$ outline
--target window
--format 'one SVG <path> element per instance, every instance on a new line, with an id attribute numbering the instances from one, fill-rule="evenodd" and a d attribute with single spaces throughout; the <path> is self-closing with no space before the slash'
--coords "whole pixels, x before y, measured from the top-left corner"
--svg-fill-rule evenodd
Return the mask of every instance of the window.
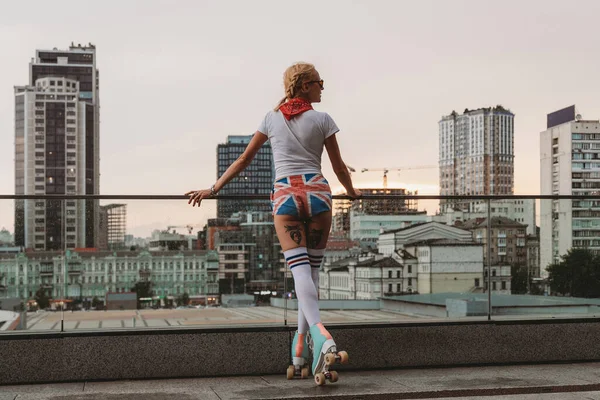
<path id="1" fill-rule="evenodd" d="M 502 290 L 506 290 L 506 281 L 502 281 L 501 284 L 501 286 Z"/>
<path id="2" fill-rule="evenodd" d="M 401 276 L 401 272 L 399 269 L 397 272 L 397 276 L 395 277 L 400 278 Z"/>
<path id="3" fill-rule="evenodd" d="M 408 265 L 408 274 L 411 274 L 412 272 L 412 265 Z"/>
<path id="4" fill-rule="evenodd" d="M 412 286 L 412 278 L 408 278 L 408 286 Z"/>
<path id="5" fill-rule="evenodd" d="M 392 286 L 394 285 L 390 284 L 388 286 L 388 292 L 390 292 L 391 293 L 393 289 L 392 290 Z"/>
<path id="6" fill-rule="evenodd" d="M 480 287 L 480 280 L 479 278 L 475 278 L 474 282 L 474 286 L 476 287 Z"/>
<path id="7" fill-rule="evenodd" d="M 497 290 L 497 282 L 492 282 L 492 290 Z"/>
<path id="8" fill-rule="evenodd" d="M 388 278 L 392 278 L 392 271 L 388 271 Z M 391 289 L 390 290 L 391 292 Z"/>

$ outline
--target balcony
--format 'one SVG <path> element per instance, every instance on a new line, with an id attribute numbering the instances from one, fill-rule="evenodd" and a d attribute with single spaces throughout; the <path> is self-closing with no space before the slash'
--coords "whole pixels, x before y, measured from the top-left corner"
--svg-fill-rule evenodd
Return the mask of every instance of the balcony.
<path id="1" fill-rule="evenodd" d="M 111 263 L 132 262 L 143 256 L 150 264 L 155 260 L 169 263 L 169 257 L 194 257 L 215 273 L 191 284 L 182 265 L 168 270 L 172 281 L 152 280 L 152 290 L 161 290 L 160 295 L 149 293 L 147 307 L 137 310 L 120 309 L 104 311 L 107 289 L 117 288 L 125 296 L 136 282 L 151 277 L 151 269 L 144 268 L 128 271 L 114 270 L 111 275 L 132 277 L 132 281 L 125 282 L 85 284 L 79 296 L 63 283 L 41 285 L 60 298 L 64 295 L 72 308 L 79 301 L 91 309 L 86 312 L 40 313 L 29 328 L 37 332 L 13 332 L 0 334 L 0 352 L 4 351 L 3 344 L 16 352 L 22 346 L 36 347 L 36 340 L 57 339 L 57 348 L 49 348 L 49 360 L 55 352 L 64 362 L 36 370 L 37 376 L 0 372 L 0 382 L 19 383 L 36 381 L 104 379 L 149 377 L 148 371 L 155 371 L 157 377 L 218 375 L 278 373 L 287 366 L 291 332 L 295 330 L 297 311 L 293 306 L 294 298 L 285 297 L 295 289 L 288 270 L 273 262 L 267 271 L 260 271 L 256 265 L 267 265 L 251 250 L 249 260 L 228 260 L 237 269 L 226 271 L 235 274 L 235 285 L 246 289 L 250 281 L 261 281 L 260 273 L 271 274 L 275 294 L 245 293 L 255 299 L 257 307 L 172 309 L 183 292 L 198 300 L 222 283 L 215 276 L 219 266 L 215 252 L 205 255 L 199 250 L 185 248 L 159 252 L 130 248 L 123 251 L 70 250 L 85 261 L 67 261 L 69 275 L 80 273 L 86 264 Z M 593 298 L 564 295 L 554 296 L 542 277 L 534 276 L 541 281 L 530 282 L 529 294 L 498 295 L 483 291 L 484 285 L 500 281 L 501 277 L 483 276 L 491 267 L 485 260 L 487 248 L 466 233 L 463 246 L 456 238 L 460 228 L 439 223 L 432 227 L 426 222 L 403 228 L 399 233 L 419 239 L 422 247 L 415 250 L 431 252 L 452 245 L 452 251 L 435 254 L 426 265 L 416 261 L 421 255 L 395 253 L 402 275 L 388 278 L 387 271 L 374 281 L 394 282 L 393 291 L 372 293 L 372 300 L 322 300 L 321 317 L 341 345 L 357 356 L 346 369 L 393 368 L 502 363 L 541 362 L 595 359 L 593 339 L 600 330 L 596 317 L 600 302 Z M 147 209 L 147 202 L 154 203 L 162 211 L 168 203 L 170 216 L 182 211 L 187 216 L 190 210 L 181 196 L 68 196 L 30 196 L 17 199 L 71 200 L 98 199 L 100 203 L 128 201 L 128 210 Z M 152 340 L 157 345 L 145 348 L 136 354 L 139 368 L 126 370 L 129 356 L 118 351 L 128 339 L 138 344 Z M 472 316 L 466 307 L 464 315 L 448 318 L 446 302 L 450 299 L 485 306 Z M 197 360 L 218 359 L 223 347 L 250 363 L 199 366 Z M 426 280 L 412 273 L 412 287 L 420 294 L 396 290 L 395 282 L 405 280 L 407 267 L 430 274 Z M 349 285 L 332 284 L 330 293 L 352 299 L 358 290 L 355 282 L 344 280 Z M 53 276 L 54 262 L 42 260 L 40 276 Z M 77 355 L 75 342 L 85 340 L 86 354 L 100 354 L 94 358 Z M 500 340 L 508 346 L 499 357 L 494 343 Z M 439 200 L 439 196 L 414 196 L 418 201 Z M 211 293 L 212 304 L 219 304 L 222 293 Z M 29 250 L 18 255 L 24 258 L 36 257 L 36 251 Z M 210 347 L 193 346 L 198 339 L 210 341 Z M 46 257 L 61 257 L 58 251 L 37 253 Z M 452 235 L 443 242 L 436 242 L 432 235 Z M 18 370 L 28 371 L 27 360 L 21 359 Z M 175 354 L 182 367 L 173 367 L 170 361 Z M 438 345 L 449 340 L 456 344 L 452 349 Z M 154 362 L 158 357 L 169 361 L 157 367 Z M 382 341 L 393 343 L 385 349 L 376 346 Z M 336 271 L 337 277 L 347 279 L 342 268 Z M 540 294 L 533 294 L 535 284 L 543 288 Z M 261 352 L 267 340 L 271 345 L 267 353 Z M 365 196 L 362 201 L 376 201 L 377 197 Z M 94 369 L 94 365 L 108 365 L 112 368 Z M 236 345 L 242 336 L 245 340 L 243 348 Z M 365 263 L 355 263 L 356 268 L 366 268 Z M 378 268 L 365 275 L 381 274 Z M 421 342 L 411 342 L 415 337 L 426 338 Z M 476 281 L 482 290 L 473 292 Z M 152 213 L 153 218 L 163 218 L 160 213 Z M 329 288 L 322 285 L 319 289 L 322 294 Z M 14 285 L 9 285 L 6 292 L 11 293 Z M 410 342 L 410 349 L 399 345 Z M 541 202 L 551 203 L 552 199 L 545 198 Z M 577 337 L 577 343 L 569 342 L 573 337 Z M 221 261 L 222 267 L 230 264 L 226 261 Z M 589 334 L 577 336 L 583 330 Z M 550 332 L 560 332 L 556 338 Z"/>

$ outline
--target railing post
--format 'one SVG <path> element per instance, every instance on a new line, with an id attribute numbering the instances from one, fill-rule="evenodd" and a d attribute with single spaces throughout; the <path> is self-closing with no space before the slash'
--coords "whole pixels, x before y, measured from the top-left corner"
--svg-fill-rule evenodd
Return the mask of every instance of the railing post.
<path id="1" fill-rule="evenodd" d="M 491 320 L 492 308 L 492 299 L 491 292 L 492 294 L 491 269 L 491 244 L 492 238 L 491 231 L 492 233 L 491 225 L 492 227 L 491 212 L 491 201 L 488 197 L 487 202 L 487 227 L 486 240 L 487 264 L 486 262 L 487 272 L 488 304 L 488 320 Z"/>
<path id="2" fill-rule="evenodd" d="M 284 280 L 284 326 L 287 326 L 287 307 L 288 309 L 287 302 L 288 297 L 287 292 L 288 294 L 287 285 L 287 271 L 288 269 L 287 262 L 284 261 L 284 274 L 283 272 Z"/>

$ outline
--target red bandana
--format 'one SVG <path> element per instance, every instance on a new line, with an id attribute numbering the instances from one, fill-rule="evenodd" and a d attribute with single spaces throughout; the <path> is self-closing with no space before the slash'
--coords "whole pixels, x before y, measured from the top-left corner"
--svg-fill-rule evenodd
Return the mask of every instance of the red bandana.
<path id="1" fill-rule="evenodd" d="M 284 117 L 288 120 L 309 110 L 311 110 L 314 108 L 312 106 L 307 100 L 299 98 L 292 98 L 285 103 L 280 107 L 280 111 L 283 113 Z"/>

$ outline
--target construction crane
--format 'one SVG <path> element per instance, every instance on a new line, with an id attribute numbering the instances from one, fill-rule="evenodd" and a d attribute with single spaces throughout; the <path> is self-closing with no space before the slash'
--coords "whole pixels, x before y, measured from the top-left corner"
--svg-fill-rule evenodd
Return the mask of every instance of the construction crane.
<path id="1" fill-rule="evenodd" d="M 167 232 L 169 232 L 172 230 L 170 229 L 179 228 L 185 228 L 188 230 L 188 234 L 192 234 L 194 228 L 203 225 L 197 225 L 199 224 L 194 225 L 188 224 L 189 225 L 177 226 L 168 226 L 167 228 Z M 175 231 L 172 232 L 175 233 Z"/>
<path id="2" fill-rule="evenodd" d="M 438 165 L 420 165 L 422 166 L 405 167 L 401 167 L 387 168 L 388 167 L 381 168 L 362 168 L 360 173 L 379 171 L 383 171 L 383 188 L 387 190 L 387 176 L 388 172 L 393 171 L 413 170 L 438 168 Z"/>

